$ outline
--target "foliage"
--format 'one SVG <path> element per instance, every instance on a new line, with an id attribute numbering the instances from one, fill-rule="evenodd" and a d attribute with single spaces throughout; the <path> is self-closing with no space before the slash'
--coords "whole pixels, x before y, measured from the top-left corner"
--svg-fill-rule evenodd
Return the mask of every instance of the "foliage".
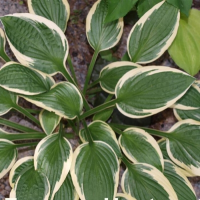
<path id="1" fill-rule="evenodd" d="M 184 53 L 188 51 L 187 39 L 196 32 L 191 26 L 195 18 L 192 14 L 199 11 L 191 11 L 187 25 L 180 16 L 180 11 L 187 14 L 191 6 L 190 1 L 166 1 L 154 0 L 150 1 L 136 0 L 121 1 L 111 0 L 99 0 L 91 7 L 86 20 L 86 33 L 89 44 L 94 50 L 94 54 L 88 70 L 83 90 L 79 87 L 70 55 L 68 41 L 64 34 L 70 14 L 70 9 L 67 0 L 28 0 L 28 6 L 31 14 L 23 13 L 4 16 L 0 18 L 5 30 L 0 30 L 0 56 L 6 63 L 0 70 L 0 115 L 2 116 L 14 109 L 22 113 L 36 124 L 43 132 L 39 132 L 0 118 L 0 124 L 8 126 L 20 132 L 13 134 L 0 129 L 0 178 L 10 171 L 9 181 L 12 189 L 9 197 L 24 200 L 34 199 L 43 200 L 100 200 L 117 198 L 121 200 L 148 200 L 153 199 L 172 200 L 196 200 L 195 194 L 187 178 L 193 176 L 200 176 L 200 159 L 199 155 L 200 147 L 200 119 L 199 115 L 200 105 L 199 99 L 200 92 L 199 83 L 195 78 L 180 70 L 163 66 L 148 65 L 153 61 L 159 58 L 171 45 L 175 41 L 169 51 L 177 64 L 193 75 L 199 70 L 198 66 L 190 66 L 190 61 L 186 62 Z M 134 127 L 135 124 L 148 124 L 151 116 L 170 107 L 174 109 L 174 113 L 179 121 L 168 132 L 164 132 L 143 127 Z M 111 49 L 117 45 L 122 37 L 124 24 L 123 18 L 131 9 L 135 6 L 140 19 L 135 23 L 128 37 L 127 52 L 120 61 L 113 57 Z M 36 146 L 34 156 L 22 158 L 16 162 L 18 149 L 26 146 Z M 19 97 L 41 108 L 39 111 L 22 108 L 18 103 Z M 11 61 L 5 51 L 6 39 L 9 44 L 19 63 Z M 71 144 L 68 139 L 78 135 L 82 143 L 74 152 Z M 126 167 L 121 183 L 123 193 L 117 193 L 119 182 L 119 174 L 121 163 Z M 91 81 L 92 74 L 98 55 L 102 56 L 99 64 L 101 69 L 95 69 L 95 80 Z M 56 73 L 61 73 L 67 81 L 56 83 L 53 77 Z M 130 125 L 125 125 L 124 120 L 130 118 Z M 66 60 L 71 68 L 69 72 L 66 68 Z M 153 136 L 162 138 L 157 142 Z M 34 114 L 39 114 L 39 120 L 35 118 Z M 70 133 L 67 128 L 71 128 L 74 133 Z M 199 49 L 195 48 L 195 53 L 199 53 Z M 185 67 L 178 63 L 186 63 Z M 24 144 L 23 140 L 31 142 Z M 182 58 L 178 53 L 183 54 Z M 100 95 L 95 95 L 103 91 Z"/>

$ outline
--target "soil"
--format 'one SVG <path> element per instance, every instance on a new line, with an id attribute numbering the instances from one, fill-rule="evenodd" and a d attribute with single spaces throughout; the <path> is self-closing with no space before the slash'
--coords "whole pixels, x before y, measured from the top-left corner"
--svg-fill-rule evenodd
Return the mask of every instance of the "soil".
<path id="1" fill-rule="evenodd" d="M 71 14 L 66 33 L 70 48 L 70 53 L 75 69 L 77 77 L 80 87 L 83 87 L 84 82 L 87 70 L 87 66 L 89 65 L 93 53 L 93 49 L 88 44 L 85 32 L 85 20 L 88 12 L 91 7 L 95 1 L 93 0 L 68 0 L 70 5 L 71 10 Z M 177 122 L 176 118 L 174 116 L 172 109 L 168 109 L 156 115 L 151 118 L 151 123 L 150 127 L 156 129 L 162 130 L 164 131 L 169 130 L 171 126 Z M 8 14 L 28 12 L 26 0 L 0 0 L 0 16 Z M 10 113 L 2 117 L 4 117 L 12 121 L 32 128 L 38 131 L 38 128 L 21 115 L 14 112 L 10 112 Z M 123 37 L 119 45 L 117 46 L 115 54 L 116 57 L 121 58 L 126 51 L 126 43 L 127 37 L 132 27 L 130 24 L 126 24 L 125 27 Z M 0 199 L 2 198 L 9 197 L 10 190 L 11 190 L 8 179 L 8 173 L 0 181 Z M 168 53 L 165 53 L 155 64 L 173 67 L 177 67 L 169 57 Z M 200 177 L 197 177 L 189 179 L 193 186 L 196 192 L 197 198 L 200 198 Z M 34 150 L 30 148 L 22 148 L 19 150 L 19 154 L 18 158 L 21 158 L 25 156 L 29 156 L 34 154 Z M 20 100 L 20 105 L 27 108 L 32 108 L 37 109 L 37 107 L 23 100 Z M 78 138 L 74 139 L 70 140 L 74 150 L 79 144 L 79 139 Z M 6 51 L 11 59 L 16 60 L 14 56 L 7 46 Z M 200 9 L 200 0 L 195 0 L 193 4 L 194 7 Z M 60 74 L 55 76 L 56 81 L 64 80 Z M 4 129 L 10 132 L 16 132 L 4 126 Z M 200 74 L 196 74 L 196 78 L 200 79 Z M 0 59 L 0 67 L 4 64 Z M 124 170 L 122 166 L 121 173 L 122 176 Z M 119 191 L 121 190 L 119 186 Z"/>

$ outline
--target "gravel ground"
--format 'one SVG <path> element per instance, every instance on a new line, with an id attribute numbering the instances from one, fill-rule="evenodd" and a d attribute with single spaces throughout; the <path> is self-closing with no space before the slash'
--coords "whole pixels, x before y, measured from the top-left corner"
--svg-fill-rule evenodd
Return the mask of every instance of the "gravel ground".
<path id="1" fill-rule="evenodd" d="M 70 4 L 71 12 L 71 16 L 68 24 L 68 28 L 66 34 L 69 43 L 70 49 L 70 53 L 75 69 L 77 77 L 80 87 L 83 87 L 84 82 L 86 73 L 87 67 L 90 63 L 93 52 L 92 48 L 88 45 L 87 40 L 85 33 L 85 22 L 86 16 L 94 0 L 68 0 Z M 177 120 L 175 118 L 171 109 L 164 110 L 165 111 L 153 116 L 151 119 L 151 128 L 167 131 Z M 0 16 L 13 13 L 19 13 L 28 12 L 27 7 L 26 0 L 0 0 Z M 132 26 L 130 25 L 126 25 L 124 31 L 123 37 L 120 43 L 116 49 L 115 56 L 120 58 L 126 51 L 126 40 Z M 24 119 L 22 115 L 11 112 L 4 117 L 12 121 L 32 128 L 38 131 L 38 128 L 32 124 L 26 119 Z M 9 185 L 8 174 L 0 180 L 0 200 L 3 198 L 8 197 L 11 189 Z M 172 61 L 167 53 L 166 53 L 154 64 L 158 64 L 172 67 L 176 67 Z M 196 177 L 190 179 L 198 198 L 200 198 L 200 177 Z M 29 148 L 21 148 L 19 151 L 19 158 L 26 156 L 34 155 L 34 150 Z M 36 108 L 35 106 L 23 100 L 20 100 L 20 105 L 29 108 Z M 77 138 L 74 140 L 70 140 L 74 150 L 79 144 L 79 139 Z M 7 46 L 6 50 L 9 56 L 14 60 L 16 59 Z M 194 0 L 194 7 L 200 8 L 200 0 Z M 56 81 L 64 80 L 60 74 L 55 76 Z M 12 130 L 6 127 L 2 127 L 6 130 L 11 132 Z M 195 76 L 200 80 L 200 73 Z M 121 175 L 124 170 L 122 166 L 120 173 Z M 0 67 L 4 64 L 0 59 Z M 119 192 L 121 189 L 119 186 Z"/>

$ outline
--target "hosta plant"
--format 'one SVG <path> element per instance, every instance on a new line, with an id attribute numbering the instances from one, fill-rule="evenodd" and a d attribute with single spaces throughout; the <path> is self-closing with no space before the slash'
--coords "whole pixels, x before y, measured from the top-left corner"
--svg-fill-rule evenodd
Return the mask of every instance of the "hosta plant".
<path id="1" fill-rule="evenodd" d="M 200 132 L 199 111 L 200 107 L 199 98 L 200 94 L 199 83 L 195 78 L 180 70 L 168 67 L 147 64 L 157 59 L 170 47 L 177 34 L 180 18 L 180 11 L 187 14 L 191 5 L 182 0 L 180 5 L 177 1 L 152 1 L 151 5 L 143 1 L 127 1 L 128 9 L 136 5 L 140 18 L 133 27 L 127 39 L 127 60 L 113 62 L 103 67 L 96 80 L 90 80 L 98 55 L 105 55 L 108 50 L 117 45 L 122 36 L 124 24 L 122 17 L 130 10 L 124 9 L 124 1 L 99 0 L 91 7 L 86 20 L 86 33 L 89 44 L 94 50 L 94 55 L 88 69 L 84 87 L 79 87 L 72 62 L 69 53 L 70 46 L 64 33 L 66 29 L 70 13 L 70 9 L 67 0 L 28 0 L 29 13 L 14 14 L 0 17 L 4 30 L 0 30 L 0 55 L 6 63 L 0 70 L 0 115 L 4 115 L 12 109 L 22 113 L 40 128 L 41 132 L 8 121 L 4 117 L 0 118 L 0 124 L 8 126 L 18 131 L 18 133 L 9 133 L 0 128 L 0 179 L 10 170 L 9 179 L 12 190 L 9 197 L 21 200 L 95 200 L 113 199 L 128 200 L 149 200 L 153 199 L 172 200 L 195 200 L 196 196 L 190 183 L 186 177 L 200 176 Z M 111 117 L 116 114 L 116 110 L 123 115 L 131 119 L 140 119 L 148 117 L 160 112 L 172 106 L 179 121 L 169 131 L 165 132 L 142 127 L 136 127 L 119 123 L 114 123 Z M 91 95 L 96 88 L 108 94 L 104 103 L 96 106 L 90 100 L 96 96 Z M 18 147 L 35 146 L 34 155 L 17 160 Z M 37 111 L 23 108 L 18 104 L 19 97 L 41 108 L 36 118 Z M 5 52 L 6 39 L 18 62 L 11 61 Z M 74 151 L 69 140 L 78 134 L 80 139 L 80 145 Z M 55 82 L 54 75 L 58 73 L 62 74 L 66 80 L 62 82 Z M 120 166 L 126 168 L 120 180 Z M 70 126 L 74 133 L 66 132 Z M 118 185 L 122 187 L 123 193 L 118 191 Z M 66 61 L 70 67 L 70 71 L 66 69 Z M 161 137 L 159 141 L 155 140 L 154 136 Z"/>

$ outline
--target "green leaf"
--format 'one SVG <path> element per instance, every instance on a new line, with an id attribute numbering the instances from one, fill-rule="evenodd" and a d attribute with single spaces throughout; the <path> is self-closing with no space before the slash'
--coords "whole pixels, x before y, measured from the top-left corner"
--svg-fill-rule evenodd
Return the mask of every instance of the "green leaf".
<path id="1" fill-rule="evenodd" d="M 200 121 L 200 109 L 190 110 L 184 110 L 174 109 L 174 114 L 177 120 L 182 121 L 180 120 L 191 119 L 198 121 Z"/>
<path id="2" fill-rule="evenodd" d="M 81 112 L 83 108 L 83 101 L 81 95 L 77 89 L 74 85 L 68 82 L 63 82 L 55 85 L 54 85 L 50 91 L 45 93 L 33 96 L 23 96 L 26 100 L 42 108 L 51 112 L 51 111 L 56 113 L 55 114 L 68 119 L 73 119 L 80 115 Z"/>
<path id="3" fill-rule="evenodd" d="M 31 156 L 27 156 L 29 157 L 25 157 L 17 161 L 13 167 L 12 168 L 9 175 L 9 182 L 12 188 L 14 188 L 14 186 L 18 178 L 28 169 L 34 166 L 33 157 Z"/>
<path id="4" fill-rule="evenodd" d="M 149 10 L 154 6 L 163 0 L 139 0 L 137 7 L 137 12 L 139 17 L 141 17 Z"/>
<path id="5" fill-rule="evenodd" d="M 86 32 L 88 41 L 91 47 L 97 51 L 98 52 L 110 49 L 116 45 L 119 41 L 122 35 L 123 31 L 123 25 L 124 27 L 123 19 L 116 20 L 107 24 L 104 23 L 105 18 L 108 12 L 108 6 L 106 1 L 104 0 L 98 0 L 93 6 L 90 11 L 87 17 L 86 22 Z"/>
<path id="6" fill-rule="evenodd" d="M 119 192 L 116 196 L 117 199 L 120 200 L 136 200 L 136 199 L 126 194 L 120 193 Z"/>
<path id="7" fill-rule="evenodd" d="M 138 200 L 149 200 L 153 199 L 172 200 L 178 200 L 176 193 L 175 193 L 173 188 L 170 183 L 164 175 L 159 170 L 152 166 L 151 165 L 139 163 L 139 164 L 130 165 L 123 175 L 122 178 L 122 183 L 121 183 L 123 191 L 127 194 L 130 195 Z"/>
<path id="8" fill-rule="evenodd" d="M 93 121 L 88 127 L 89 130 L 92 137 L 94 141 L 102 141 L 106 143 L 111 146 L 113 150 L 114 150 L 116 154 L 119 158 L 122 156 L 116 136 L 114 132 L 108 124 L 102 121 Z M 86 134 L 85 129 L 82 129 L 79 134 L 81 140 L 84 142 L 88 141 L 87 136 L 87 132 Z"/>
<path id="9" fill-rule="evenodd" d="M 15 144 L 8 140 L 2 139 L 0 139 L 0 178 L 2 178 L 12 167 L 16 161 L 17 157 L 17 149 L 15 148 Z"/>
<path id="10" fill-rule="evenodd" d="M 128 39 L 128 52 L 129 56 L 133 62 L 142 63 L 149 63 L 159 58 L 169 47 L 173 41 L 177 33 L 178 29 L 180 14 L 178 9 L 164 1 L 157 4 L 151 9 L 135 24 L 130 33 Z"/>
<path id="11" fill-rule="evenodd" d="M 110 62 L 114 62 L 117 61 L 117 58 L 113 56 L 113 54 L 111 50 L 105 50 L 107 51 L 102 51 L 100 54 L 101 58 L 105 60 Z"/>
<path id="12" fill-rule="evenodd" d="M 57 126 L 59 123 L 61 119 L 61 117 L 60 117 L 53 112 L 50 112 L 46 110 L 42 110 L 40 113 L 39 118 L 39 120 L 44 131 L 47 135 L 48 135 L 52 134 L 54 130 Z"/>
<path id="13" fill-rule="evenodd" d="M 121 61 L 117 62 L 115 62 L 108 65 L 101 70 L 99 79 L 100 81 L 100 85 L 103 90 L 108 93 L 113 94 L 115 93 L 115 88 L 117 84 L 121 77 L 129 71 L 133 69 L 141 67 L 141 66 L 138 65 L 131 62 Z"/>
<path id="14" fill-rule="evenodd" d="M 8 91 L 1 87 L 0 88 L 0 95 L 1 93 L 0 98 L 0 116 L 5 114 L 11 110 L 18 102 L 18 98 L 17 95 L 16 95 L 13 93 Z"/>
<path id="15" fill-rule="evenodd" d="M 46 92 L 46 91 L 50 90 L 51 86 L 55 84 L 54 80 L 49 76 L 45 74 L 24 66 L 20 64 L 13 62 L 8 62 L 1 68 L 0 73 L 0 86 L 6 89 L 7 90 L 21 94 L 30 95 L 34 95 Z"/>
<path id="16" fill-rule="evenodd" d="M 8 62 L 10 60 L 5 51 L 6 40 L 4 32 L 0 27 L 0 58 L 1 58 L 6 62 Z"/>
<path id="17" fill-rule="evenodd" d="M 41 172 L 37 171 L 34 170 L 34 167 L 31 167 L 19 177 L 16 183 L 14 190 L 13 190 L 11 198 L 16 198 L 22 200 L 30 200 L 34 199 L 41 200 L 48 200 L 50 191 L 50 186 L 47 177 L 43 174 Z"/>
<path id="18" fill-rule="evenodd" d="M 177 195 L 178 199 L 179 200 L 196 200 L 196 196 L 192 186 L 190 182 L 188 181 L 187 177 L 183 174 L 181 170 L 171 162 L 169 161 L 165 161 L 164 166 L 165 169 L 164 172 L 165 177 L 169 180 L 175 191 Z"/>
<path id="19" fill-rule="evenodd" d="M 114 199 L 117 191 L 118 182 L 119 176 L 119 163 L 116 155 L 109 145 L 103 142 L 95 141 L 92 145 L 85 143 L 78 147 L 74 153 L 73 161 L 71 168 L 71 174 L 74 185 L 77 192 L 80 198 L 81 199 L 94 200 L 94 194 L 95 196 L 95 200 L 102 200 L 106 198 L 110 199 Z"/>
<path id="20" fill-rule="evenodd" d="M 178 100 L 173 106 L 173 108 L 179 109 L 182 110 L 195 110 L 200 109 L 200 90 L 199 86 L 195 82 L 186 93 L 183 97 Z"/>
<path id="21" fill-rule="evenodd" d="M 50 195 L 49 200 L 53 200 L 55 194 L 59 189 L 65 180 L 70 169 L 72 160 L 72 156 L 73 152 L 70 144 L 67 139 L 66 139 L 59 134 L 53 134 L 48 136 L 41 141 L 36 148 L 34 158 L 34 165 L 36 170 L 38 170 L 46 175 L 49 181 L 51 190 L 50 191 Z"/>
<path id="22" fill-rule="evenodd" d="M 168 132 L 170 133 L 168 138 L 167 141 L 167 151 L 170 158 L 173 162 L 190 173 L 191 174 L 198 176 L 200 175 L 200 158 L 199 154 L 200 150 L 200 131 L 199 133 L 200 126 L 200 122 L 195 121 L 190 119 L 176 123 Z"/>
<path id="23" fill-rule="evenodd" d="M 72 181 L 70 173 L 69 172 L 64 182 L 58 191 L 55 195 L 54 200 L 79 200 L 79 197 L 76 191 Z"/>
<path id="24" fill-rule="evenodd" d="M 32 67 L 41 71 L 48 74 L 53 75 L 59 71 L 61 72 L 66 71 L 64 65 L 66 61 L 68 54 L 68 43 L 66 38 L 64 34 L 58 26 L 54 23 L 47 19 L 43 17 L 26 13 L 21 14 L 15 14 L 2 17 L 1 18 L 11 49 L 20 63 L 25 66 Z"/>
<path id="25" fill-rule="evenodd" d="M 70 14 L 70 9 L 69 4 L 67 0 L 28 0 L 28 5 L 29 11 L 30 13 L 42 16 L 52 21 L 60 27 L 63 32 L 66 30 L 67 26 L 67 22 L 69 18 Z"/>
<path id="26" fill-rule="evenodd" d="M 108 12 L 105 19 L 105 23 L 107 23 L 118 19 L 125 16 L 133 7 L 137 2 L 139 0 L 126 0 L 126 2 L 123 1 L 125 0 L 107 0 L 108 8 Z"/>
<path id="27" fill-rule="evenodd" d="M 95 121 L 96 120 L 107 121 L 111 116 L 113 112 L 114 108 L 109 108 L 107 109 L 97 113 L 93 116 L 93 120 Z"/>
<path id="28" fill-rule="evenodd" d="M 191 0 L 167 0 L 167 2 L 178 8 L 183 13 L 187 16 L 189 16 L 189 12 L 192 6 L 192 2 L 194 1 Z"/>
<path id="29" fill-rule="evenodd" d="M 180 20 L 180 23 L 177 35 L 174 41 L 169 49 L 169 53 L 170 55 L 177 65 L 188 73 L 192 75 L 193 75 L 197 74 L 200 69 L 200 61 L 198 57 L 200 52 L 200 46 L 198 45 L 200 42 L 200 34 L 199 36 L 200 28 L 200 24 L 198 19 L 200 18 L 200 11 L 195 9 L 192 9 L 188 18 L 182 16 Z"/>
<path id="30" fill-rule="evenodd" d="M 118 83 L 115 90 L 115 94 L 117 99 L 117 107 L 120 112 L 124 115 L 131 118 L 141 118 L 153 115 L 171 106 L 179 99 L 183 96 L 195 80 L 194 78 L 179 70 L 173 69 L 168 67 L 154 66 L 148 66 L 150 67 L 138 68 L 130 71 L 123 76 Z"/>
<path id="31" fill-rule="evenodd" d="M 158 144 L 160 148 L 164 159 L 169 160 L 171 160 L 168 155 L 166 147 L 166 140 L 167 139 L 163 138 L 159 140 L 158 143 Z"/>
<path id="32" fill-rule="evenodd" d="M 142 129 L 134 128 L 129 128 L 124 131 L 123 134 L 120 135 L 119 139 L 119 143 L 122 150 L 125 155 L 134 163 L 145 163 L 150 164 L 155 167 L 161 171 L 163 171 L 164 167 L 164 162 L 161 151 L 156 141 L 153 137 L 143 130 Z"/>

